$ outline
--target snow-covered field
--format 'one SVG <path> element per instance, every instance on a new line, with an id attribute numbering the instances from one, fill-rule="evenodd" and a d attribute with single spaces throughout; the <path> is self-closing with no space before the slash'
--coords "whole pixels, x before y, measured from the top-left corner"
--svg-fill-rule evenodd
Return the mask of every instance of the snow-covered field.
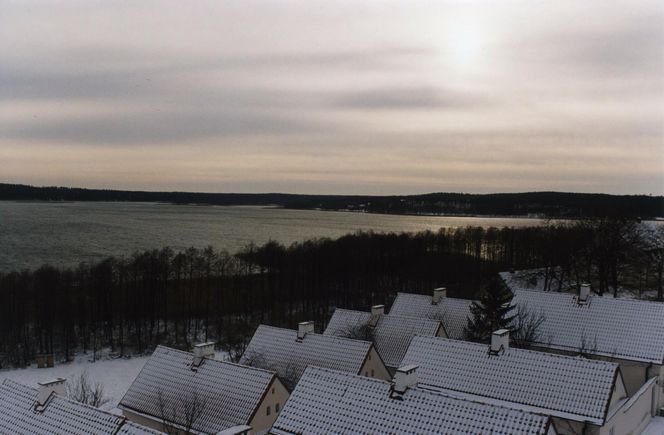
<path id="1" fill-rule="evenodd" d="M 52 368 L 38 369 L 35 364 L 28 368 L 5 370 L 0 371 L 0 383 L 6 378 L 36 388 L 38 383 L 44 381 L 59 377 L 71 379 L 87 370 L 90 381 L 102 383 L 106 395 L 111 400 L 100 408 L 105 410 L 118 413 L 117 405 L 149 357 L 145 356 L 140 356 L 128 358 L 112 358 L 106 355 L 95 362 L 91 362 L 91 354 L 76 356 L 72 362 L 57 364 Z M 225 360 L 227 356 L 224 352 L 217 352 L 216 359 Z"/>

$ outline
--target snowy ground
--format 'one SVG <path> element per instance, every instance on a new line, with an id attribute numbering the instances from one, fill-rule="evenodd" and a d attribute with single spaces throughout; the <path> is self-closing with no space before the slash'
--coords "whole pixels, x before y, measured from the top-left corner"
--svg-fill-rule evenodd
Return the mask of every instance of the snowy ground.
<path id="1" fill-rule="evenodd" d="M 641 435 L 660 435 L 664 434 L 664 417 L 653 417 L 650 423 L 642 433 Z"/>
<path id="2" fill-rule="evenodd" d="M 5 370 L 0 371 L 0 383 L 6 378 L 36 388 L 37 383 L 59 377 L 71 379 L 86 370 L 91 381 L 97 381 L 103 384 L 105 393 L 111 400 L 101 408 L 108 411 L 119 413 L 117 405 L 149 357 L 142 356 L 127 358 L 113 358 L 106 356 L 91 363 L 91 354 L 87 355 L 79 355 L 71 362 L 58 364 L 54 367 L 39 369 L 34 365 L 28 368 Z M 227 354 L 219 352 L 215 355 L 217 359 L 224 360 Z"/>

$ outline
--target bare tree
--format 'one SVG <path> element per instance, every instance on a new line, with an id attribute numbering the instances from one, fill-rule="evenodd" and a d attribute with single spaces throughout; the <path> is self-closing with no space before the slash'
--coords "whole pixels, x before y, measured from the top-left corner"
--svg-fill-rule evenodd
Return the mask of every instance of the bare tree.
<path id="1" fill-rule="evenodd" d="M 517 312 L 512 324 L 511 338 L 515 347 L 530 348 L 532 344 L 541 341 L 540 329 L 546 318 L 542 312 L 534 312 L 530 310 L 526 304 L 519 304 L 517 307 Z"/>
<path id="2" fill-rule="evenodd" d="M 263 353 L 252 350 L 244 354 L 242 358 L 242 363 L 245 365 L 271 371 L 276 373 L 280 380 L 289 391 L 292 391 L 296 386 L 302 372 L 296 362 L 292 360 L 283 365 L 277 366 L 268 362 Z"/>
<path id="3" fill-rule="evenodd" d="M 89 377 L 87 370 L 85 370 L 75 377 L 69 382 L 67 384 L 67 396 L 71 399 L 81 403 L 96 407 L 100 407 L 109 402 L 110 398 L 106 396 L 104 389 L 103 384 L 99 382 L 93 382 Z"/>
<path id="4" fill-rule="evenodd" d="M 375 340 L 375 328 L 369 323 L 358 323 L 356 324 L 348 325 L 337 334 L 334 334 L 342 337 L 361 340 L 365 341 L 369 341 L 373 343 Z"/>
<path id="5" fill-rule="evenodd" d="M 595 335 L 592 343 L 589 343 L 587 338 L 585 332 L 582 332 L 581 338 L 578 351 L 580 356 L 586 358 L 590 358 L 598 351 L 597 335 Z"/>
<path id="6" fill-rule="evenodd" d="M 206 406 L 206 401 L 195 391 L 191 391 L 187 394 L 179 394 L 173 398 L 165 398 L 162 390 L 158 390 L 158 406 L 164 432 L 175 435 L 179 434 L 183 432 L 187 435 L 192 434 L 192 429 L 203 413 Z"/>

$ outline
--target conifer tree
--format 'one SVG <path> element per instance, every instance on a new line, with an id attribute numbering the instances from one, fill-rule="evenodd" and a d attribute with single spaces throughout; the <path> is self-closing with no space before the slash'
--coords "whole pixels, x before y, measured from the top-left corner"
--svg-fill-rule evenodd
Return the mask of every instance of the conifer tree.
<path id="1" fill-rule="evenodd" d="M 489 284 L 486 291 L 482 295 L 478 301 L 473 302 L 470 308 L 471 316 L 468 321 L 465 331 L 465 335 L 467 340 L 479 342 L 484 342 L 488 341 L 493 331 L 504 328 L 509 328 L 516 315 L 511 312 L 516 308 L 511 303 L 513 295 L 501 279 L 495 277 Z"/>

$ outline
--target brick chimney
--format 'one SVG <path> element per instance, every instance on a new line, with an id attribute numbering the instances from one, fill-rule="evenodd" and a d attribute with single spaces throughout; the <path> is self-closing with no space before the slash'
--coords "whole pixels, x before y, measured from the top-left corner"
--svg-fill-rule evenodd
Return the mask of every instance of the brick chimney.
<path id="1" fill-rule="evenodd" d="M 52 394 L 56 394 L 62 396 L 66 396 L 66 379 L 62 378 L 57 378 L 52 380 L 38 383 L 38 394 L 36 404 L 39 407 L 43 407 L 46 403 Z"/>
<path id="2" fill-rule="evenodd" d="M 196 366 L 200 365 L 204 358 L 213 358 L 215 355 L 214 346 L 214 342 L 208 342 L 204 343 L 198 344 L 194 346 L 194 357 L 193 364 Z"/>
<path id="3" fill-rule="evenodd" d="M 372 326 L 376 326 L 377 323 L 381 316 L 384 315 L 385 309 L 384 305 L 375 305 L 371 307 L 371 312 L 369 324 Z"/>
<path id="4" fill-rule="evenodd" d="M 493 332 L 491 337 L 490 352 L 492 354 L 498 354 L 502 351 L 503 352 L 509 349 L 509 329 L 500 329 Z"/>
<path id="5" fill-rule="evenodd" d="M 447 291 L 446 287 L 441 287 L 433 290 L 432 300 L 432 304 L 435 305 L 439 303 L 443 298 L 447 297 Z"/>
<path id="6" fill-rule="evenodd" d="M 308 321 L 306 322 L 300 322 L 298 325 L 297 339 L 300 340 L 304 339 L 307 333 L 313 333 L 314 331 L 314 322 L 312 321 Z"/>
<path id="7" fill-rule="evenodd" d="M 591 285 L 587 283 L 582 283 L 580 287 L 578 298 L 578 303 L 580 304 L 584 304 L 588 303 L 590 296 L 591 289 Z"/>
<path id="8" fill-rule="evenodd" d="M 416 371 L 418 367 L 417 365 L 407 365 L 397 369 L 394 376 L 393 381 L 393 391 L 397 393 L 401 394 L 405 393 L 408 388 L 413 388 L 417 386 L 418 382 L 418 377 Z"/>

